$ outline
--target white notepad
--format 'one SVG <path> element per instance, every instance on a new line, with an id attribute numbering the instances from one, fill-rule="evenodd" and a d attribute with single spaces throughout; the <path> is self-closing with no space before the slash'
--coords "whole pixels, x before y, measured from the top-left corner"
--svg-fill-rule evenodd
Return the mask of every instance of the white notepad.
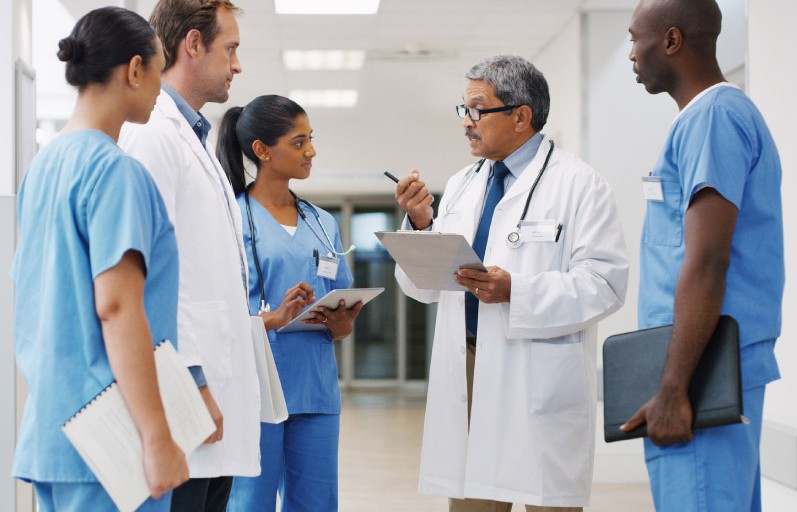
<path id="1" fill-rule="evenodd" d="M 298 315 L 292 319 L 289 323 L 276 331 L 281 333 L 285 332 L 304 331 L 323 330 L 327 328 L 325 324 L 304 324 L 303 320 L 312 318 L 311 312 L 318 311 L 318 306 L 322 306 L 332 310 L 337 309 L 342 298 L 345 302 L 347 309 L 361 301 L 365 304 L 380 294 L 385 290 L 382 286 L 377 288 L 364 288 L 336 289 L 331 291 L 315 302 L 307 307 Z"/>
<path id="2" fill-rule="evenodd" d="M 150 495 L 145 476 L 143 462 L 143 448 L 138 430 L 125 404 L 118 386 L 115 381 L 62 425 L 62 430 L 102 485 L 121 512 L 135 511 Z M 193 378 L 171 343 L 164 339 L 155 349 L 155 359 L 159 388 L 168 425 L 173 439 L 187 456 L 215 431 L 215 425 L 206 407 Z"/>
<path id="3" fill-rule="evenodd" d="M 463 268 L 487 271 L 482 262 L 465 238 L 460 234 L 425 231 L 400 231 L 396 232 L 374 232 L 378 239 L 415 286 L 421 289 L 460 291 L 468 290 L 456 283 L 453 276 L 459 269 Z"/>

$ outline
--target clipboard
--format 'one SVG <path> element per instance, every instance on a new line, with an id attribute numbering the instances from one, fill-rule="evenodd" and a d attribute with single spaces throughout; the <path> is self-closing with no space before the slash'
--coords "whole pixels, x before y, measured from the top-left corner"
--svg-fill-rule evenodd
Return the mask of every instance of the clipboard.
<path id="1" fill-rule="evenodd" d="M 647 436 L 646 424 L 626 433 L 618 430 L 642 405 L 652 398 L 657 390 L 667 356 L 672 332 L 672 325 L 615 335 L 608 338 L 603 346 L 604 410 L 604 437 L 606 442 L 610 442 Z M 705 428 L 738 423 L 746 420 L 743 416 L 738 323 L 732 317 L 722 315 L 695 371 L 689 386 L 689 397 L 694 413 L 694 429 Z"/>
<path id="2" fill-rule="evenodd" d="M 280 333 L 300 331 L 314 331 L 325 330 L 326 326 L 322 324 L 304 324 L 303 320 L 312 318 L 311 313 L 318 310 L 319 305 L 335 311 L 339 306 L 339 300 L 344 299 L 347 308 L 361 301 L 364 305 L 380 294 L 385 290 L 382 286 L 377 288 L 362 288 L 340 289 L 332 290 L 320 299 L 305 308 L 300 314 L 295 317 L 287 324 L 276 331 Z"/>
<path id="3" fill-rule="evenodd" d="M 399 231 L 397 232 L 378 232 L 374 233 L 387 251 L 416 287 L 422 289 L 457 291 L 468 291 L 465 287 L 461 286 L 454 281 L 453 276 L 459 269 L 464 268 L 486 271 L 485 267 L 471 246 L 461 234 L 426 231 Z"/>

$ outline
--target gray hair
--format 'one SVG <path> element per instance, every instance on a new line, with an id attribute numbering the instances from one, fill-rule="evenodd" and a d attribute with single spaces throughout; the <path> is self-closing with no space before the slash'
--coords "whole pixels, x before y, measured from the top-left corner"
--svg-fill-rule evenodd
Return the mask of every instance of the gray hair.
<path id="1" fill-rule="evenodd" d="M 543 74 L 532 64 L 522 57 L 511 55 L 500 55 L 486 58 L 471 68 L 465 75 L 466 79 L 483 81 L 494 88 L 496 97 L 507 105 L 528 105 L 532 111 L 532 119 L 531 126 L 537 132 L 541 130 L 546 123 L 550 107 L 550 98 L 548 84 Z"/>

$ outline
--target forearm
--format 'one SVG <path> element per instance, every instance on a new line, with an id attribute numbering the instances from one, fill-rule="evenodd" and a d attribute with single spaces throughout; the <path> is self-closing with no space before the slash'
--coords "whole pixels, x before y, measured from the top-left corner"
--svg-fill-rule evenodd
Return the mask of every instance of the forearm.
<path id="1" fill-rule="evenodd" d="M 143 296 L 145 279 L 143 258 L 135 251 L 128 251 L 117 265 L 97 276 L 94 283 L 96 312 L 101 322 L 103 337 L 111 368 L 126 404 L 144 442 L 146 447 L 159 442 L 171 440 L 158 387 L 151 332 L 144 308 Z"/>
<path id="2" fill-rule="evenodd" d="M 714 331 L 721 312 L 724 297 L 726 265 L 718 261 L 691 262 L 687 260 L 682 267 L 677 284 L 675 296 L 673 333 L 666 363 L 660 385 L 660 389 L 682 393 L 686 392 L 693 373 Z"/>
<path id="3" fill-rule="evenodd" d="M 149 327 L 142 304 L 141 308 L 122 309 L 115 314 L 102 321 L 103 335 L 111 367 L 126 404 L 145 444 L 155 444 L 171 440 L 158 387 L 153 348 Z"/>

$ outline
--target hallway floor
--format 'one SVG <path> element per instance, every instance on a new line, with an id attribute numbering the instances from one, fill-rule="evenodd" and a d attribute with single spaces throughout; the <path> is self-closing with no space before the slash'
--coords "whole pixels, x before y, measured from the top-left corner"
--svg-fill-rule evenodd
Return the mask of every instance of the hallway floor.
<path id="1" fill-rule="evenodd" d="M 419 495 L 417 491 L 419 462 L 424 409 L 425 402 L 422 394 L 409 394 L 393 391 L 358 391 L 345 393 L 341 424 L 340 461 L 340 511 L 345 512 L 444 512 L 448 509 L 446 498 Z M 653 512 L 654 508 L 647 484 L 597 484 L 593 486 L 591 505 L 585 512 Z M 513 512 L 522 511 L 523 507 L 515 505 Z"/>

